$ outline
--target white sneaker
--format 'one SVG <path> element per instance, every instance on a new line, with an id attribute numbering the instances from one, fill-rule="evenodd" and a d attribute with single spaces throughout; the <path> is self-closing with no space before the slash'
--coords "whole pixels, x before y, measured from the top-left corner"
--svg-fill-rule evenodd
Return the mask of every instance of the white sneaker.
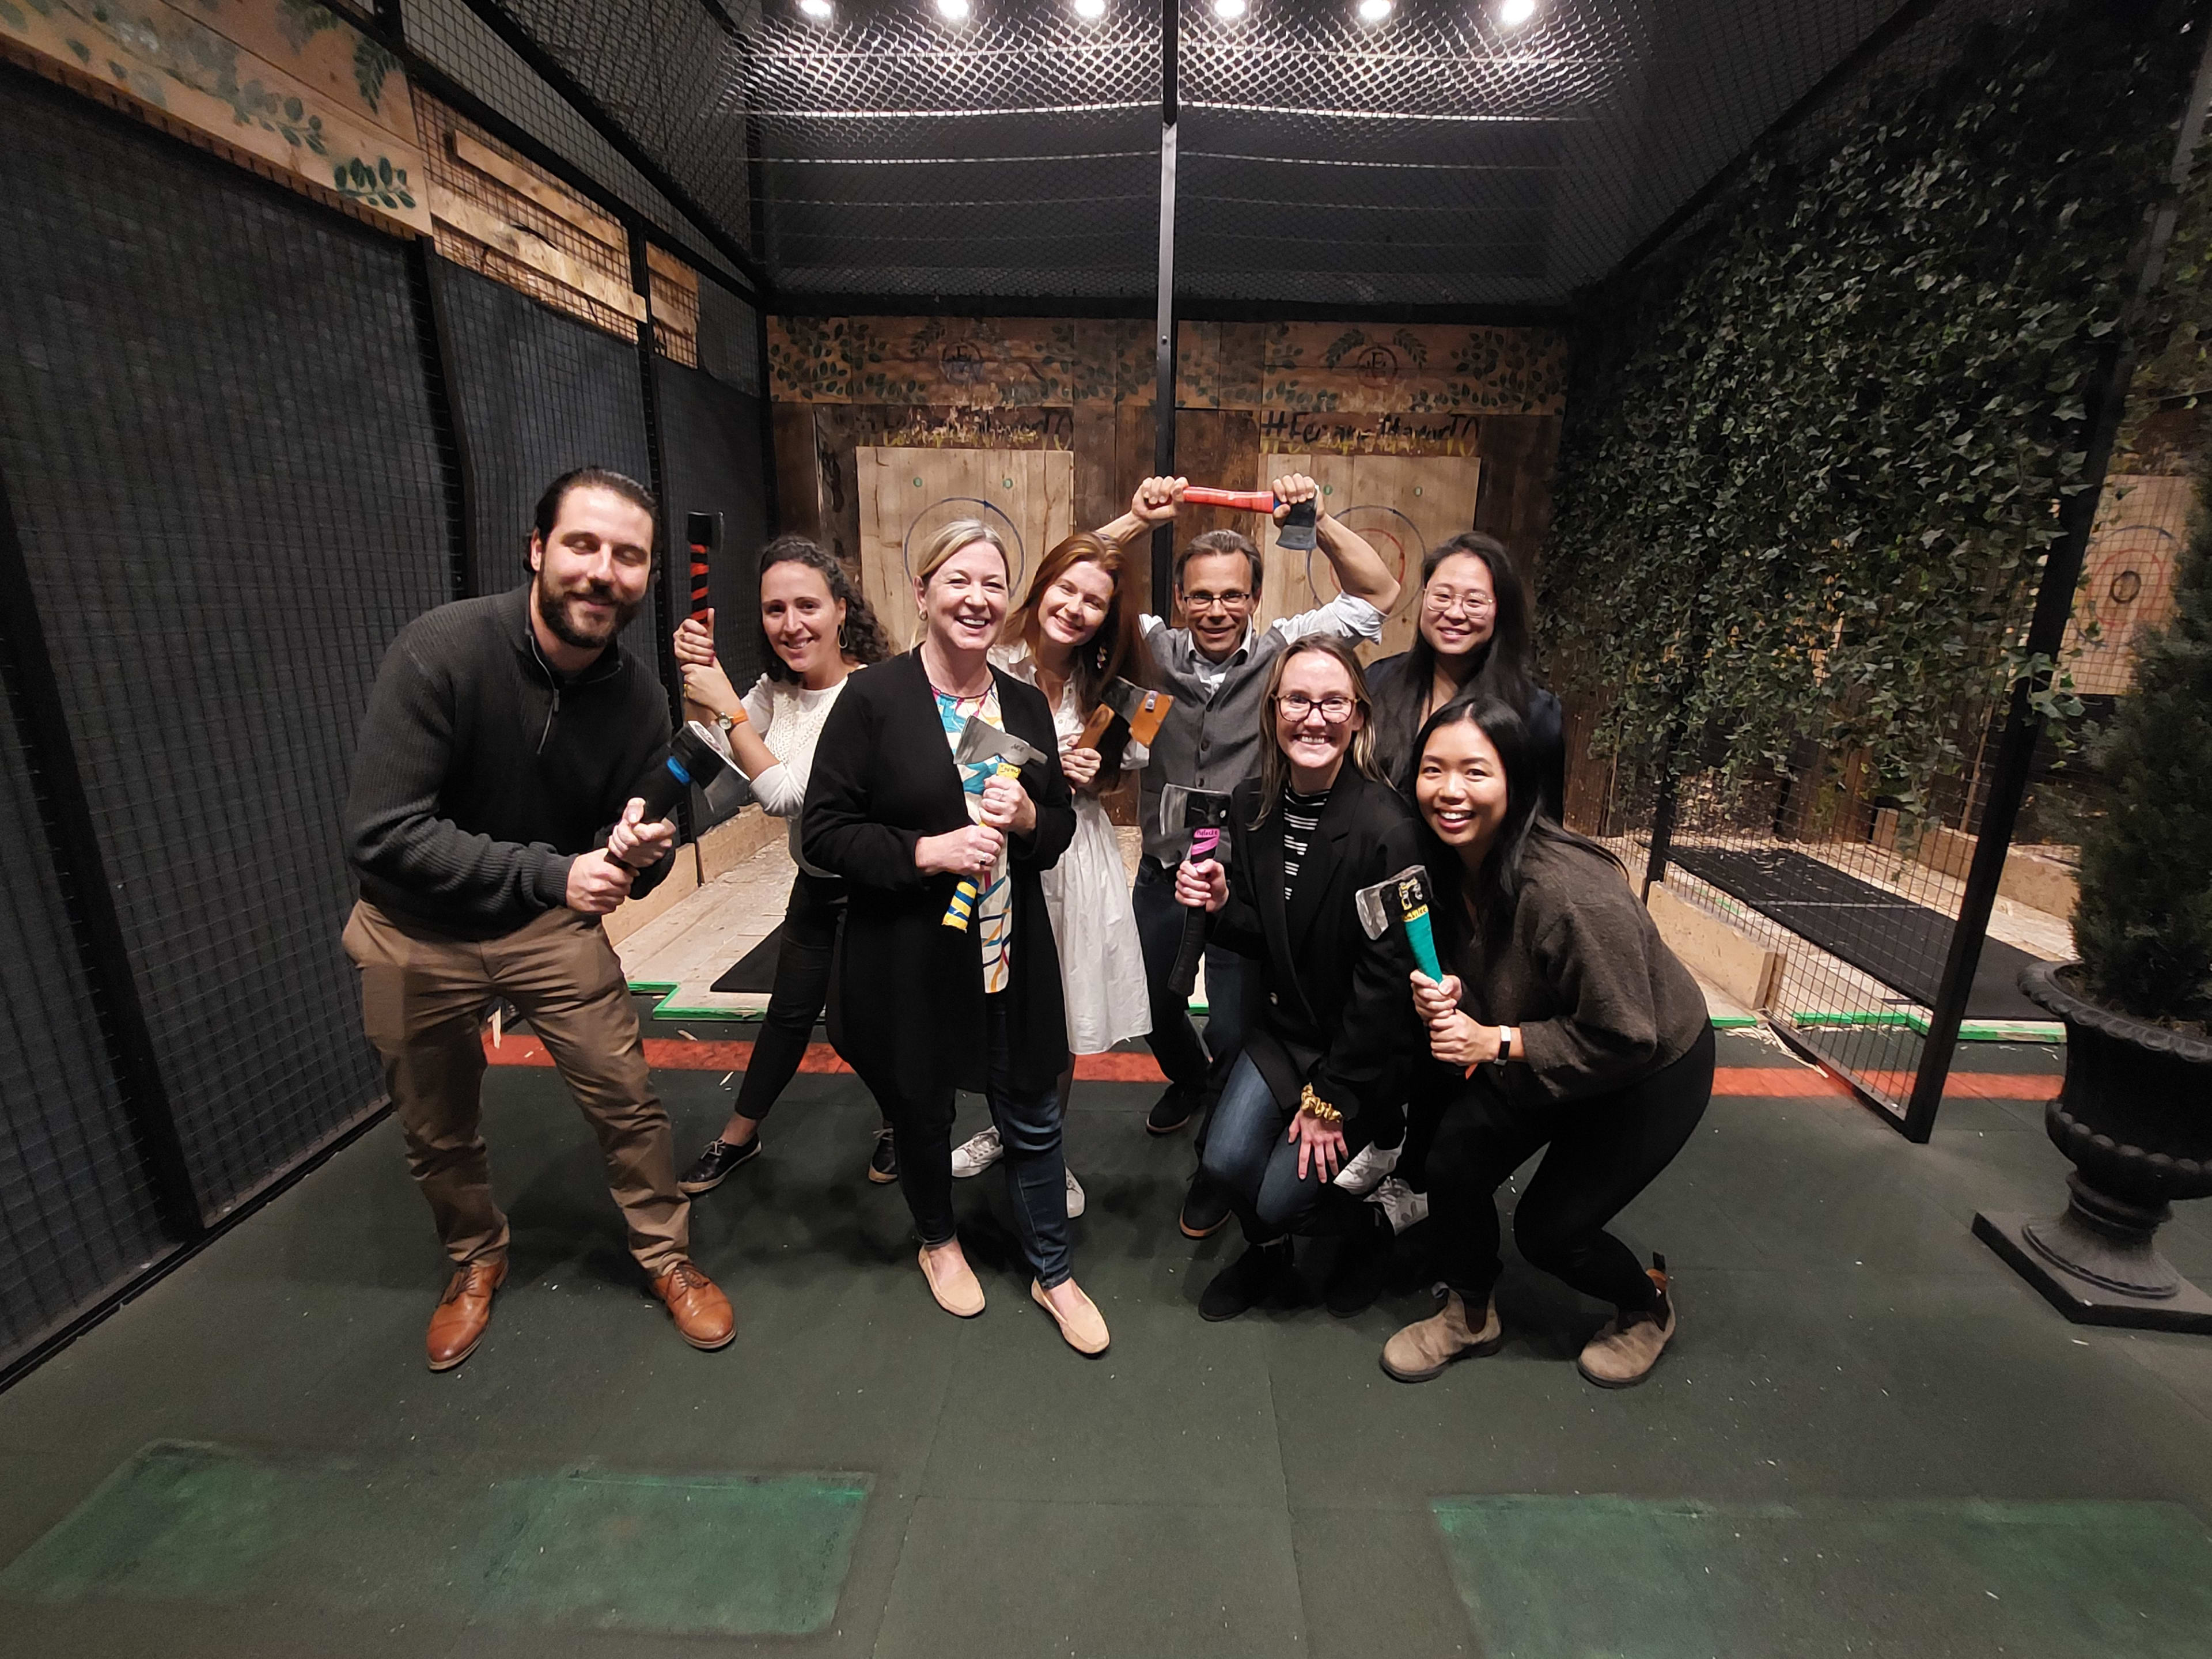
<path id="1" fill-rule="evenodd" d="M 1371 1143 L 1364 1146 L 1343 1165 L 1334 1179 L 1333 1185 L 1358 1197 L 1368 1197 L 1395 1168 L 1402 1154 L 1403 1146 L 1384 1149 Z"/>
<path id="2" fill-rule="evenodd" d="M 1084 1212 L 1086 1202 L 1085 1192 L 1071 1170 L 1066 1173 L 1066 1214 L 1071 1220 L 1080 1217 Z"/>
<path id="3" fill-rule="evenodd" d="M 1427 1217 L 1431 1209 L 1427 1195 L 1393 1176 L 1381 1180 L 1366 1200 L 1381 1207 L 1390 1222 L 1394 1235 L 1401 1233 Z"/>
<path id="4" fill-rule="evenodd" d="M 1003 1158 L 1003 1146 L 1000 1134 L 995 1127 L 986 1128 L 955 1149 L 951 1156 L 951 1172 L 956 1179 L 970 1178 L 981 1173 Z"/>

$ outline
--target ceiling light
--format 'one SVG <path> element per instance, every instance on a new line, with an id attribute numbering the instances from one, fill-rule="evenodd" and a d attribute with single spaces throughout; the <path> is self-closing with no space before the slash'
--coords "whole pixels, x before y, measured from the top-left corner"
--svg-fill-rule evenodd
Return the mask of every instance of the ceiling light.
<path id="1" fill-rule="evenodd" d="M 969 0 L 935 0 L 936 9 L 945 21 L 955 23 L 965 22 L 970 15 L 971 10 Z"/>
<path id="2" fill-rule="evenodd" d="M 1534 15 L 1537 9 L 1536 0 L 1502 0 L 1497 14 L 1498 23 L 1508 27 L 1514 27 L 1528 21 Z"/>
<path id="3" fill-rule="evenodd" d="M 799 9 L 803 15 L 814 21 L 829 21 L 834 14 L 830 0 L 799 0 Z"/>
<path id="4" fill-rule="evenodd" d="M 1073 9 L 1079 18 L 1090 21 L 1096 21 L 1103 17 L 1106 9 L 1106 0 L 1073 0 Z"/>
<path id="5" fill-rule="evenodd" d="M 1235 21 L 1244 16 L 1248 9 L 1248 0 L 1213 0 L 1213 9 L 1216 16 L 1224 21 Z"/>
<path id="6" fill-rule="evenodd" d="M 1360 0 L 1358 9 L 1358 15 L 1362 21 L 1370 24 L 1380 23 L 1389 16 L 1393 9 L 1393 0 Z"/>

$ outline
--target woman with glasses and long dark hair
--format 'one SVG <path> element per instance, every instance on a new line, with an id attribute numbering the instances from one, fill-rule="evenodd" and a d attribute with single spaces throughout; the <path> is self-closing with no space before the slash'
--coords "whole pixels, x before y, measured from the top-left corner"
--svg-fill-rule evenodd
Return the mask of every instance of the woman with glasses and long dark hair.
<path id="1" fill-rule="evenodd" d="M 1431 915 L 1446 975 L 1441 985 L 1413 972 L 1410 1000 L 1425 1024 L 1445 1106 L 1426 1162 L 1431 1221 L 1443 1259 L 1444 1307 L 1392 1336 L 1381 1355 L 1383 1370 L 1401 1382 L 1427 1381 L 1457 1359 L 1495 1352 L 1503 1338 L 1492 1291 L 1501 1270 L 1495 1190 L 1540 1150 L 1544 1157 L 1514 1209 L 1515 1240 L 1525 1261 L 1617 1311 L 1580 1352 L 1583 1376 L 1603 1388 L 1629 1387 L 1647 1376 L 1677 1328 L 1662 1257 L 1648 1271 L 1606 1225 L 1682 1151 L 1710 1103 L 1716 1048 L 1704 996 L 1692 976 L 1662 941 L 1619 861 L 1601 846 L 1564 830 L 1543 808 L 1538 739 L 1519 708 L 1488 698 L 1449 704 L 1425 721 L 1416 743 L 1412 789 L 1435 894 Z"/>
<path id="2" fill-rule="evenodd" d="M 1412 960 L 1397 928 L 1370 940 L 1358 919 L 1354 896 L 1418 860 L 1418 830 L 1402 799 L 1374 775 L 1370 699 L 1351 646 L 1334 635 L 1311 635 L 1291 642 L 1274 660 L 1267 689 L 1259 773 L 1232 790 L 1230 859 L 1178 867 L 1176 894 L 1184 905 L 1209 910 L 1208 939 L 1255 960 L 1265 1004 L 1224 1087 L 1204 1148 L 1204 1169 L 1241 1220 L 1248 1249 L 1203 1291 L 1200 1312 L 1210 1321 L 1230 1318 L 1263 1301 L 1291 1298 L 1298 1289 L 1292 1243 L 1345 1164 L 1370 1143 L 1395 1146 L 1403 1133 L 1403 1084 L 1421 1035 L 1404 990 Z M 1363 1227 L 1370 1206 L 1346 1199 Z"/>
<path id="3" fill-rule="evenodd" d="M 759 556 L 758 647 L 767 669 L 741 699 L 716 659 L 712 610 L 680 625 L 673 641 L 688 699 L 713 713 L 720 743 L 766 813 L 787 820 L 791 855 L 797 867 L 782 925 L 775 983 L 758 1038 L 729 1121 L 678 1183 L 688 1195 L 707 1193 L 760 1152 L 759 1125 L 796 1073 L 827 999 L 835 943 L 846 908 L 845 884 L 800 856 L 799 823 L 817 739 L 852 672 L 890 655 L 888 642 L 870 606 L 836 561 L 805 537 L 784 536 L 768 543 Z M 867 1171 L 872 1182 L 896 1180 L 896 1146 L 887 1127 L 879 1132 Z"/>
<path id="4" fill-rule="evenodd" d="M 1397 787 L 1405 784 L 1415 735 L 1431 714 L 1455 700 L 1489 696 L 1521 711 L 1530 727 L 1539 754 L 1539 781 L 1553 817 L 1562 816 L 1565 773 L 1564 722 L 1559 700 L 1533 681 L 1527 592 L 1504 545 L 1486 534 L 1469 531 L 1431 550 L 1422 561 L 1415 637 L 1409 650 L 1373 664 L 1368 672 L 1376 716 L 1375 743 L 1382 775 Z"/>

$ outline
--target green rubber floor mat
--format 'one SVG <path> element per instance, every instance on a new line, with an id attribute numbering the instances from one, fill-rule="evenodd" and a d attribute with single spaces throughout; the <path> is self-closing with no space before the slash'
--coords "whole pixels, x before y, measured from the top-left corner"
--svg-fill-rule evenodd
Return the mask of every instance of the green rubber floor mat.
<path id="1" fill-rule="evenodd" d="M 1913 1501 L 1734 1505 L 1605 1498 L 1506 1497 L 1437 1499 L 1433 1505 L 1454 1577 L 1488 1659 L 1729 1659 L 1729 1656 L 1874 1656 L 1877 1658 L 2201 1659 L 2212 1651 L 2212 1534 L 2186 1508 L 2165 1503 Z"/>
<path id="2" fill-rule="evenodd" d="M 461 1620 L 671 1635 L 800 1636 L 825 1628 L 832 1619 L 868 1493 L 864 1476 L 670 1477 L 574 1471 L 495 1477 L 465 1471 L 330 1461 L 288 1462 L 207 1444 L 157 1442 L 143 1449 L 0 1574 L 0 1601 L 58 1602 L 100 1599 L 262 1605 L 349 1611 L 408 1605 Z"/>

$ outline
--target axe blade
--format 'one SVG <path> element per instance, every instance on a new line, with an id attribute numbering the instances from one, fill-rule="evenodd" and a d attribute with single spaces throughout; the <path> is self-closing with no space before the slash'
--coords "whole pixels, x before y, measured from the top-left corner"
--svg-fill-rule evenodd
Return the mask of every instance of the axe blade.
<path id="1" fill-rule="evenodd" d="M 993 726 L 972 714 L 965 724 L 953 757 L 958 764 L 966 765 L 998 759 L 1018 768 L 1041 762 L 1044 757 L 1036 748 L 1017 736 Z"/>
<path id="2" fill-rule="evenodd" d="M 1174 697 L 1164 692 L 1145 689 L 1126 679 L 1118 678 L 1109 683 L 1102 694 L 1101 708 L 1109 708 L 1128 726 L 1132 741 L 1149 745 L 1156 737 L 1162 721 L 1175 702 Z"/>
<path id="3" fill-rule="evenodd" d="M 1161 833 L 1170 836 L 1187 836 L 1197 829 L 1225 827 L 1229 818 L 1230 796 L 1224 793 L 1168 783 L 1163 787 L 1160 811 Z"/>
<path id="4" fill-rule="evenodd" d="M 1310 500 L 1291 505 L 1277 533 L 1278 545 L 1285 551 L 1310 552 L 1317 546 L 1317 518 L 1316 503 Z"/>

